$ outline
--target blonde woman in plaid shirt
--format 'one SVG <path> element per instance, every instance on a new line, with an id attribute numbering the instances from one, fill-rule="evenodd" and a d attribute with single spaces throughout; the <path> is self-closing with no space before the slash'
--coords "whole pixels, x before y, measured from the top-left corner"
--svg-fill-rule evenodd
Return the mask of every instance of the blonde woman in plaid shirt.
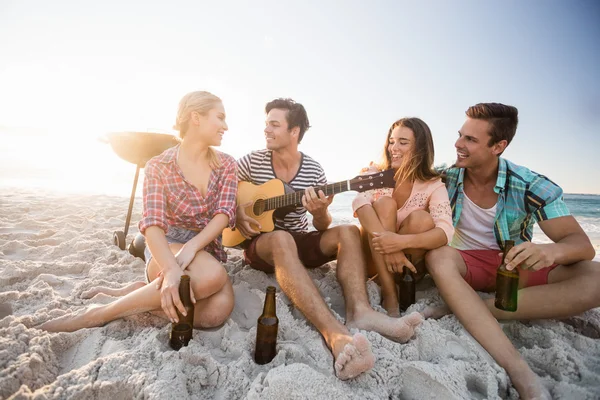
<path id="1" fill-rule="evenodd" d="M 147 311 L 163 311 L 169 321 L 177 321 L 176 309 L 185 314 L 178 292 L 180 278 L 184 272 L 191 277 L 191 300 L 196 303 L 194 321 L 196 328 L 208 328 L 220 325 L 229 317 L 234 305 L 233 289 L 222 263 L 226 262 L 226 255 L 221 243 L 221 233 L 224 227 L 234 227 L 237 187 L 236 162 L 232 157 L 217 151 L 210 146 L 220 146 L 224 132 L 228 129 L 224 107 L 220 99 L 210 93 L 199 91 L 187 94 L 180 102 L 175 127 L 180 133 L 181 143 L 149 161 L 145 167 L 143 217 L 139 225 L 140 232 L 146 237 L 146 278 L 153 283 L 136 282 L 122 289 L 93 288 L 81 296 L 90 297 L 101 292 L 125 296 L 112 303 L 88 310 L 76 315 L 69 315 L 41 324 L 41 328 L 50 331 L 73 331 L 87 327 L 100 326 L 118 318 Z"/>

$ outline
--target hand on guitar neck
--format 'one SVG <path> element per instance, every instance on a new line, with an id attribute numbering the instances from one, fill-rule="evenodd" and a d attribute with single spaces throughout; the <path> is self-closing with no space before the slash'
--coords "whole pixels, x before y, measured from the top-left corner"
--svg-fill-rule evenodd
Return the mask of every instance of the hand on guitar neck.
<path id="1" fill-rule="evenodd" d="M 248 182 L 241 181 L 238 186 L 237 201 L 236 229 L 226 228 L 223 232 L 223 245 L 227 247 L 237 246 L 245 240 L 257 235 L 262 232 L 271 232 L 274 228 L 274 212 L 278 209 L 278 216 L 287 209 L 303 205 L 304 190 L 294 191 L 287 194 L 284 183 L 278 179 L 272 179 L 258 186 Z M 387 187 L 395 188 L 394 170 L 388 170 L 366 175 L 359 175 L 349 180 L 334 183 L 319 187 L 309 189 L 310 193 L 320 199 L 313 203 L 323 202 L 320 206 L 312 207 L 312 211 L 328 207 L 332 200 L 334 194 L 350 191 L 364 192 L 368 190 Z M 315 195 L 323 190 L 324 200 Z"/>

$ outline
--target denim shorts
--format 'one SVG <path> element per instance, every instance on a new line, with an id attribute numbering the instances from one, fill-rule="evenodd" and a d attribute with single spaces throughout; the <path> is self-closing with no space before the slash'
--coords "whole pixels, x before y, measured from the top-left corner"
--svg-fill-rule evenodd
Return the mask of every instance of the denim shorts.
<path id="1" fill-rule="evenodd" d="M 200 231 L 196 231 L 178 227 L 174 226 L 169 226 L 166 236 L 167 242 L 170 244 L 175 243 L 182 244 L 186 243 L 197 235 Z M 148 272 L 148 266 L 152 258 L 150 251 L 148 246 L 146 245 L 144 252 L 145 259 L 146 265 L 146 270 L 145 274 L 147 283 L 149 283 Z"/>

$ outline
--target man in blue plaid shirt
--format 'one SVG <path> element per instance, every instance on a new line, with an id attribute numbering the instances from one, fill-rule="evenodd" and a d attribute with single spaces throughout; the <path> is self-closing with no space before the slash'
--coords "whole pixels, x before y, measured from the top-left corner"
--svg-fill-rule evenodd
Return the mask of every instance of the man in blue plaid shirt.
<path id="1" fill-rule="evenodd" d="M 535 375 L 503 332 L 495 319 L 512 319 L 563 318 L 579 314 L 589 309 L 600 306 L 600 263 L 591 262 L 596 253 L 587 236 L 566 206 L 562 197 L 562 189 L 546 177 L 500 157 L 515 135 L 518 122 L 518 110 L 514 107 L 496 103 L 480 103 L 466 110 L 467 119 L 461 128 L 456 142 L 457 158 L 455 165 L 447 171 L 446 183 L 452 208 L 455 234 L 450 247 L 446 246 L 429 252 L 426 257 L 427 267 L 448 307 L 444 309 L 429 309 L 425 311 L 426 316 L 437 317 L 451 311 L 472 335 L 508 373 L 514 386 L 523 398 L 537 398 L 542 396 L 543 388 Z M 506 240 L 515 240 L 515 245 L 506 255 L 507 269 L 520 269 L 518 307 L 517 312 L 505 312 L 494 307 L 494 298 L 482 300 L 475 291 L 493 292 L 495 288 L 496 271 L 502 260 L 502 250 Z M 553 243 L 547 244 L 531 243 L 533 226 L 535 221 Z"/>

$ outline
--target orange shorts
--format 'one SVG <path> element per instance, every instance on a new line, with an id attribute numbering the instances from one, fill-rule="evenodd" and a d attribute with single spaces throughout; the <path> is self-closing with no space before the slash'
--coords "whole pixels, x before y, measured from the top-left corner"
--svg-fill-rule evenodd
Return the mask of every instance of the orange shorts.
<path id="1" fill-rule="evenodd" d="M 467 271 L 464 277 L 465 281 L 475 290 L 480 291 L 494 291 L 496 282 L 496 273 L 497 269 L 502 262 L 501 250 L 458 250 L 462 257 L 467 267 Z M 520 287 L 525 287 L 541 285 L 548 283 L 548 275 L 558 264 L 553 264 L 552 266 L 541 269 L 537 271 L 523 270 L 519 269 L 519 275 Z"/>

